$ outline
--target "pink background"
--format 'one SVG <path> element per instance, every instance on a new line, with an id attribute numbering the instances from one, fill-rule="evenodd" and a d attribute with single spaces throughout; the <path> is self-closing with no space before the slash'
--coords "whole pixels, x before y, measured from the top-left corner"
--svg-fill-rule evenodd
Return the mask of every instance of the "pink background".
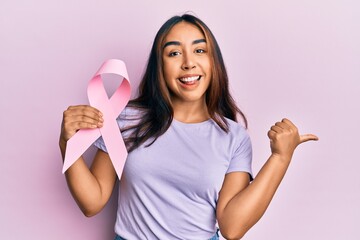
<path id="1" fill-rule="evenodd" d="M 315 0 L 291 1 L 287 0 L 217 1 L 97 1 L 93 0 L 65 1 L 19 1 L 1 0 L 0 5 L 0 64 L 1 70 L 0 119 L 0 157 L 0 239 L 112 239 L 116 205 L 114 195 L 104 211 L 91 219 L 83 216 L 69 193 L 61 171 L 62 163 L 58 147 L 58 140 L 62 112 L 70 105 L 87 103 L 86 92 L 87 82 L 106 58 L 120 58 L 126 62 L 134 90 L 138 84 L 155 34 L 163 22 L 171 16 L 190 10 L 206 22 L 216 36 L 221 47 L 230 77 L 232 91 L 240 106 L 247 114 L 254 150 L 254 170 L 256 174 L 269 155 L 269 144 L 266 134 L 269 126 L 286 116 L 297 124 L 301 132 L 317 133 L 321 141 L 300 146 L 294 157 L 291 167 L 264 217 L 248 233 L 244 239 L 248 240 L 263 239 L 293 240 L 314 239 L 360 239 L 359 229 L 360 203 L 359 147 L 360 37 L 360 4 L 358 0 Z"/>

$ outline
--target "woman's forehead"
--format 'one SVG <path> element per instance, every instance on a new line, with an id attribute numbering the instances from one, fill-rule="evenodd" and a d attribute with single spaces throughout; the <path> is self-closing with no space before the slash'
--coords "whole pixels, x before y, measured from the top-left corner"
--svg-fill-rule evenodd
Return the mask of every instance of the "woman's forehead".
<path id="1" fill-rule="evenodd" d="M 171 41 L 176 41 L 181 43 L 184 42 L 192 42 L 195 40 L 201 39 L 205 39 L 205 37 L 201 30 L 195 25 L 190 23 L 186 22 L 183 21 L 178 23 L 171 28 L 171 29 L 165 37 L 165 43 Z"/>

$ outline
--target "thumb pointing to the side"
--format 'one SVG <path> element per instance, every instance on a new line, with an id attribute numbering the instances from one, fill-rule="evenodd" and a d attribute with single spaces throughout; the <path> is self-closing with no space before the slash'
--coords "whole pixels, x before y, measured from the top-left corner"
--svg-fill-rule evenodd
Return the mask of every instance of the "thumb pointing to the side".
<path id="1" fill-rule="evenodd" d="M 320 139 L 315 135 L 313 134 L 303 134 L 305 135 L 300 135 L 300 144 L 308 141 L 316 141 Z"/>

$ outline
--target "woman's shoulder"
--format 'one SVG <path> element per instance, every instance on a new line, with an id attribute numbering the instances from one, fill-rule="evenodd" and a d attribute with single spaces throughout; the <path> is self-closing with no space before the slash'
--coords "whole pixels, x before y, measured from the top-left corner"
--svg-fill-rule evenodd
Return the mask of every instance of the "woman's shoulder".
<path id="1" fill-rule="evenodd" d="M 237 140 L 241 141 L 250 139 L 248 131 L 244 124 L 227 118 L 225 118 L 225 120 L 228 126 L 229 131 L 228 132 L 228 136 L 229 134 L 231 138 L 239 139 Z"/>
<path id="2" fill-rule="evenodd" d="M 130 105 L 126 106 L 122 112 L 120 113 L 119 118 L 133 118 L 138 117 L 144 114 L 145 110 L 141 108 L 133 106 L 128 106 Z"/>
<path id="3" fill-rule="evenodd" d="M 117 119 L 120 128 L 123 128 L 132 125 L 136 125 L 142 118 L 146 110 L 138 107 L 132 106 L 127 105 L 124 109 L 120 114 Z"/>
<path id="4" fill-rule="evenodd" d="M 225 117 L 225 121 L 228 126 L 230 132 L 236 131 L 235 132 L 239 131 L 244 132 L 246 132 L 247 131 L 245 127 L 242 123 L 237 122 L 231 119 Z"/>

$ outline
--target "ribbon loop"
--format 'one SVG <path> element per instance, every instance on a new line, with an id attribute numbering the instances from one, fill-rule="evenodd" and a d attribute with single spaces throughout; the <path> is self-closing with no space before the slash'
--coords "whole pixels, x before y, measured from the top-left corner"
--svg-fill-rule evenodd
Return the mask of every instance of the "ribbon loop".
<path id="1" fill-rule="evenodd" d="M 81 129 L 72 137 L 68 140 L 65 154 L 65 158 L 62 172 L 64 173 L 90 146 L 98 137 L 102 136 L 112 163 L 119 179 L 120 179 L 127 155 L 126 147 L 116 120 L 117 117 L 125 107 L 130 98 L 131 91 L 130 84 L 125 64 L 123 61 L 115 59 L 111 59 L 104 62 L 104 63 L 89 82 L 87 92 L 90 105 L 96 108 L 102 112 L 104 121 L 103 127 L 94 129 Z M 123 80 L 110 99 L 108 97 L 104 87 L 101 75 L 107 73 L 115 74 L 123 77 Z"/>

